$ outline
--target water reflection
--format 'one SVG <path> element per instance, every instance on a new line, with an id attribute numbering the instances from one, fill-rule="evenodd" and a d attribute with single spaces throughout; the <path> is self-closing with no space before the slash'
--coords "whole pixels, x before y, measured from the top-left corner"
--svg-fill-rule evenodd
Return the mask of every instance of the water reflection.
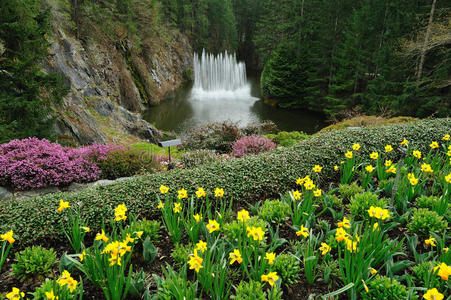
<path id="1" fill-rule="evenodd" d="M 313 133 L 325 126 L 322 116 L 313 113 L 300 110 L 284 110 L 276 108 L 266 104 L 259 97 L 259 92 L 258 81 L 254 76 L 249 79 L 252 97 L 249 97 L 249 90 L 245 93 L 239 93 L 225 97 L 210 97 L 204 94 L 200 98 L 198 94 L 192 92 L 192 85 L 187 85 L 177 90 L 172 97 L 163 101 L 160 105 L 148 108 L 143 115 L 144 119 L 155 125 L 157 128 L 168 131 L 173 131 L 179 134 L 206 123 L 224 121 L 228 120 L 236 122 L 243 126 L 250 123 L 266 120 L 270 120 L 274 122 L 278 125 L 279 129 L 288 131 L 295 130 L 299 130 L 308 133 Z M 241 95 L 247 95 L 245 98 Z"/>

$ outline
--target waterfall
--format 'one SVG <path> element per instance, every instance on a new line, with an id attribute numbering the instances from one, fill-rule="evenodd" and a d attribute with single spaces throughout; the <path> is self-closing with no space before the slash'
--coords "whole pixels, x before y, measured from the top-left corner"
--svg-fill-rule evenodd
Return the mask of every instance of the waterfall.
<path id="1" fill-rule="evenodd" d="M 250 86 L 247 81 L 245 64 L 242 62 L 237 62 L 236 55 L 234 54 L 230 54 L 226 51 L 215 56 L 215 55 L 207 53 L 203 50 L 201 56 L 194 52 L 194 84 L 192 92 L 192 97 L 197 99 L 212 98 L 216 99 L 231 98 L 252 98 L 250 94 Z"/>

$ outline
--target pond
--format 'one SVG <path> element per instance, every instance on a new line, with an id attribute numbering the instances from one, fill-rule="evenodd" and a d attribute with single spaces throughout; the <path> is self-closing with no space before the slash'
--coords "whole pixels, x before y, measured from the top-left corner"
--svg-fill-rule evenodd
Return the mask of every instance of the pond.
<path id="1" fill-rule="evenodd" d="M 162 101 L 159 105 L 150 107 L 143 113 L 144 119 L 155 125 L 158 129 L 174 132 L 181 135 L 188 130 L 213 122 L 229 121 L 236 122 L 241 126 L 266 120 L 272 120 L 280 130 L 289 131 L 302 131 L 310 134 L 318 131 L 326 125 L 324 117 L 316 113 L 300 110 L 286 110 L 277 108 L 267 104 L 260 98 L 259 74 L 252 74 L 246 77 L 246 73 L 244 63 L 237 62 L 235 56 L 226 52 L 217 56 L 205 53 L 200 56 L 194 55 L 194 70 L 195 82 L 184 86 L 175 91 L 171 97 Z"/>

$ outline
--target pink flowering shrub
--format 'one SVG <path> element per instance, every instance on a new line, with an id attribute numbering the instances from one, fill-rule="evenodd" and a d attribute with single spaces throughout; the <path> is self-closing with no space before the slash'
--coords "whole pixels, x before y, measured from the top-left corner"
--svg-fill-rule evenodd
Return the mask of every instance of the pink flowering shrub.
<path id="1" fill-rule="evenodd" d="M 82 147 L 77 149 L 64 147 L 56 143 L 52 143 L 46 139 L 28 138 L 21 140 L 13 140 L 8 143 L 0 145 L 0 184 L 10 186 L 16 189 L 25 189 L 40 188 L 50 186 L 62 186 L 70 184 L 72 182 L 85 182 L 94 181 L 100 178 L 101 172 L 100 168 L 96 165 L 96 161 L 105 160 L 107 157 L 107 153 L 113 149 L 124 148 L 116 146 L 95 145 Z"/>
<path id="2" fill-rule="evenodd" d="M 245 136 L 236 141 L 232 146 L 233 155 L 236 157 L 242 157 L 248 154 L 256 154 L 274 149 L 276 145 L 270 140 L 264 137 L 252 136 Z"/>

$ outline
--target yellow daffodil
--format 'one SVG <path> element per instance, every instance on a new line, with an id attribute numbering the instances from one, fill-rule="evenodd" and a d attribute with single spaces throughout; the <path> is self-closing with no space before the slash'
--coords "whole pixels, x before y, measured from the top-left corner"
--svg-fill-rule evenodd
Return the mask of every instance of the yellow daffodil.
<path id="1" fill-rule="evenodd" d="M 143 234 L 143 231 L 138 231 L 133 233 L 136 233 L 137 238 L 140 239 Z"/>
<path id="2" fill-rule="evenodd" d="M 96 240 L 103 240 L 104 242 L 108 242 L 109 239 L 108 238 L 105 234 L 104 230 L 102 228 L 101 233 L 102 234 L 97 233 L 95 239 Z"/>
<path id="3" fill-rule="evenodd" d="M 429 300 L 442 300 L 444 299 L 444 295 L 439 292 L 436 288 L 432 288 L 434 289 L 429 289 L 423 296 L 424 299 Z"/>
<path id="4" fill-rule="evenodd" d="M 82 254 L 79 255 L 80 262 L 81 260 L 82 262 L 86 254 L 85 249 L 84 251 L 83 249 Z"/>
<path id="5" fill-rule="evenodd" d="M 174 203 L 174 205 L 173 209 L 174 213 L 180 213 L 181 211 L 181 203 Z"/>
<path id="6" fill-rule="evenodd" d="M 195 192 L 197 197 L 197 198 L 206 197 L 206 193 L 204 189 L 201 187 Z"/>
<path id="7" fill-rule="evenodd" d="M 10 292 L 6 294 L 6 298 L 9 300 L 18 300 L 26 296 L 25 295 L 25 294 L 18 289 L 19 288 L 13 287 L 11 292 Z"/>
<path id="8" fill-rule="evenodd" d="M 374 275 L 378 273 L 376 269 L 372 268 L 370 268 L 370 274 L 373 275 Z"/>
<path id="9" fill-rule="evenodd" d="M 322 171 L 322 167 L 320 165 L 316 165 L 311 169 L 316 173 L 320 173 Z"/>
<path id="10" fill-rule="evenodd" d="M 169 187 L 165 186 L 166 185 L 161 185 L 159 189 L 160 189 L 160 193 L 162 194 L 166 194 L 169 190 Z"/>
<path id="11" fill-rule="evenodd" d="M 90 227 L 84 226 L 83 226 L 80 228 L 84 230 L 84 232 L 88 233 L 86 232 L 90 232 Z"/>
<path id="12" fill-rule="evenodd" d="M 374 167 L 371 165 L 369 165 L 365 167 L 365 169 L 368 173 L 372 173 L 374 171 Z"/>
<path id="13" fill-rule="evenodd" d="M 446 253 L 448 253 L 449 249 L 449 247 L 445 247 L 444 249 L 443 247 L 443 252 Z"/>
<path id="14" fill-rule="evenodd" d="M 405 146 L 403 145 L 407 146 L 409 142 L 407 142 L 409 141 L 404 138 L 402 142 L 399 144 L 401 145 Z"/>
<path id="15" fill-rule="evenodd" d="M 447 281 L 451 272 L 451 266 L 449 266 L 443 262 L 442 261 L 441 265 L 434 267 L 433 272 L 437 274 L 439 276 L 444 280 Z"/>
<path id="16" fill-rule="evenodd" d="M 415 175 L 412 173 L 408 173 L 408 179 L 411 185 L 414 186 L 418 184 L 418 178 L 415 178 Z"/>
<path id="17" fill-rule="evenodd" d="M 354 238 L 354 240 L 350 238 L 346 237 L 344 238 L 347 250 L 352 253 L 356 252 L 357 248 L 357 245 L 360 240 L 360 239 L 358 236 Z"/>
<path id="18" fill-rule="evenodd" d="M 296 232 L 297 237 L 298 236 L 302 236 L 301 235 L 306 238 L 309 236 L 308 228 L 303 226 L 302 224 L 300 230 Z"/>
<path id="19" fill-rule="evenodd" d="M 358 151 L 360 148 L 360 144 L 356 143 L 354 143 L 352 147 L 353 150 Z"/>
<path id="20" fill-rule="evenodd" d="M 203 260 L 201 257 L 197 256 L 197 252 L 195 251 L 194 250 L 194 255 L 190 255 L 190 260 L 189 258 L 188 264 L 190 265 L 189 269 L 193 269 L 198 273 L 201 268 L 203 268 L 202 264 Z"/>
<path id="21" fill-rule="evenodd" d="M 430 246 L 434 247 L 436 246 L 435 242 L 436 244 L 436 239 L 433 237 L 429 237 L 429 239 L 427 239 L 424 241 L 426 245 L 430 245 Z"/>
<path id="22" fill-rule="evenodd" d="M 420 170 L 427 173 L 433 173 L 434 171 L 429 164 L 425 163 L 424 162 L 421 166 Z"/>
<path id="23" fill-rule="evenodd" d="M 364 288 L 366 293 L 369 293 L 369 289 L 364 280 L 362 278 L 361 282 L 362 280 L 363 286 Z"/>
<path id="24" fill-rule="evenodd" d="M 67 285 L 68 289 L 69 287 L 70 292 L 73 292 L 75 289 L 78 283 L 77 281 L 72 278 L 70 273 L 66 270 L 64 270 L 61 276 L 58 278 L 57 283 L 61 286 Z"/>
<path id="25" fill-rule="evenodd" d="M 345 157 L 349 159 L 352 159 L 353 155 L 353 152 L 352 151 L 348 151 L 345 153 Z"/>
<path id="26" fill-rule="evenodd" d="M 429 145 L 431 149 L 435 149 L 439 147 L 439 146 L 438 142 L 434 141 Z"/>
<path id="27" fill-rule="evenodd" d="M 207 243 L 201 240 L 196 244 L 196 250 L 201 251 L 201 253 L 204 253 L 207 249 Z"/>
<path id="28" fill-rule="evenodd" d="M 412 153 L 413 156 L 418 159 L 421 159 L 421 155 L 422 155 L 420 151 L 416 150 L 415 149 Z"/>
<path id="29" fill-rule="evenodd" d="M 295 200 L 299 200 L 301 198 L 302 194 L 300 191 L 296 190 L 297 191 L 293 191 L 292 194 L 292 195 Z"/>
<path id="30" fill-rule="evenodd" d="M 320 250 L 322 255 L 324 255 L 331 251 L 331 247 L 326 243 L 322 242 L 321 245 L 322 246 L 318 249 Z"/>
<path id="31" fill-rule="evenodd" d="M 321 189 L 317 189 L 313 192 L 315 197 L 320 197 L 322 194 L 322 190 Z"/>
<path id="32" fill-rule="evenodd" d="M 370 207 L 367 211 L 370 217 L 375 217 L 375 216 L 377 213 L 377 208 L 373 206 L 370 206 Z"/>
<path id="33" fill-rule="evenodd" d="M 11 230 L 4 234 L 1 234 L 0 237 L 1 241 L 8 241 L 9 244 L 13 244 L 15 241 L 15 239 L 13 237 L 13 230 Z"/>
<path id="34" fill-rule="evenodd" d="M 194 215 L 193 216 L 197 223 L 199 223 L 202 219 L 202 215 L 198 214 Z"/>
<path id="35" fill-rule="evenodd" d="M 263 282 L 267 282 L 272 286 L 276 283 L 279 278 L 279 277 L 276 272 L 269 272 L 269 273 L 265 275 L 266 274 L 261 275 L 261 281 Z"/>
<path id="36" fill-rule="evenodd" d="M 334 165 L 333 169 L 335 170 L 333 171 L 338 171 L 339 169 L 340 168 L 336 165 Z"/>
<path id="37" fill-rule="evenodd" d="M 125 221 L 127 218 L 126 213 L 127 209 L 125 205 L 126 204 L 120 204 L 114 209 L 115 211 L 115 221 Z"/>
<path id="38" fill-rule="evenodd" d="M 449 173 L 449 174 L 445 176 L 445 180 L 447 183 L 451 183 L 451 173 Z"/>
<path id="39" fill-rule="evenodd" d="M 206 227 L 209 231 L 209 233 L 211 233 L 215 231 L 219 230 L 219 223 L 215 220 L 209 220 L 208 225 L 207 223 Z"/>
<path id="40" fill-rule="evenodd" d="M 59 205 L 58 212 L 62 212 L 65 208 L 70 208 L 71 206 L 70 207 L 69 202 L 65 202 L 62 200 L 60 200 Z"/>
<path id="41" fill-rule="evenodd" d="M 245 222 L 250 218 L 249 213 L 247 210 L 243 209 L 237 213 L 237 220 L 242 221 L 240 222 Z"/>
<path id="42" fill-rule="evenodd" d="M 346 238 L 349 234 L 343 229 L 345 228 L 340 227 L 338 228 L 337 228 L 336 232 L 335 237 L 338 242 L 340 242 Z"/>
<path id="43" fill-rule="evenodd" d="M 231 266 L 235 261 L 239 264 L 241 264 L 242 260 L 243 260 L 240 253 L 239 249 L 234 249 L 232 253 L 231 251 L 229 254 L 229 258 L 231 259 L 230 264 Z"/>
<path id="44" fill-rule="evenodd" d="M 186 198 L 188 197 L 187 192 L 183 187 L 181 190 L 178 190 L 178 196 L 177 196 L 179 200 L 182 199 Z"/>
<path id="45" fill-rule="evenodd" d="M 370 158 L 375 160 L 378 159 L 378 154 L 379 156 L 378 152 L 373 152 L 370 154 Z"/>
<path id="46" fill-rule="evenodd" d="M 296 184 L 298 185 L 302 185 L 306 182 L 305 181 L 311 180 L 309 176 L 309 175 L 306 176 L 302 178 L 299 178 L 296 180 Z"/>
<path id="47" fill-rule="evenodd" d="M 393 147 L 390 145 L 386 145 L 385 148 L 385 152 L 389 152 L 393 151 Z"/>
<path id="48" fill-rule="evenodd" d="M 386 173 L 391 173 L 396 174 L 396 170 L 397 171 L 395 166 L 393 165 L 391 165 L 386 171 Z"/>
<path id="49" fill-rule="evenodd" d="M 390 217 L 389 210 L 387 209 L 383 209 L 379 207 L 370 206 L 370 209 L 367 210 L 370 217 L 374 217 L 378 219 L 384 220 Z"/>
<path id="50" fill-rule="evenodd" d="M 307 190 L 311 190 L 315 188 L 315 185 L 311 179 L 309 179 L 305 181 L 304 184 L 304 188 Z"/>
<path id="51" fill-rule="evenodd" d="M 392 161 L 390 160 L 386 160 L 384 164 L 385 164 L 386 167 L 390 167 L 392 165 Z"/>
<path id="52" fill-rule="evenodd" d="M 45 292 L 46 298 L 46 300 L 58 300 L 58 296 L 55 296 L 53 290 L 49 291 L 51 292 Z"/>
<path id="53" fill-rule="evenodd" d="M 159 209 L 162 209 L 164 206 L 164 202 L 163 204 L 160 200 L 159 203 L 160 204 L 156 207 Z"/>
<path id="54" fill-rule="evenodd" d="M 247 227 L 247 237 L 248 237 L 252 236 L 255 241 L 262 241 L 264 237 L 265 232 L 263 231 L 261 227 L 257 227 L 251 226 L 253 227 Z"/>
<path id="55" fill-rule="evenodd" d="M 265 255 L 265 259 L 268 260 L 268 264 L 272 265 L 274 262 L 276 256 L 274 252 L 270 252 L 272 253 L 266 253 Z"/>
<path id="56" fill-rule="evenodd" d="M 222 188 L 216 188 L 215 191 L 215 197 L 219 197 L 222 198 L 224 194 L 224 189 Z"/>
<path id="57" fill-rule="evenodd" d="M 442 138 L 442 140 L 447 141 L 451 140 L 450 139 L 450 134 L 445 134 Z"/>
<path id="58" fill-rule="evenodd" d="M 351 226 L 350 224 L 350 220 L 344 216 L 342 222 L 338 222 L 337 225 L 339 227 L 348 228 L 348 230 Z"/>
<path id="59" fill-rule="evenodd" d="M 379 223 L 374 223 L 373 227 L 373 231 L 377 230 L 379 227 Z"/>

